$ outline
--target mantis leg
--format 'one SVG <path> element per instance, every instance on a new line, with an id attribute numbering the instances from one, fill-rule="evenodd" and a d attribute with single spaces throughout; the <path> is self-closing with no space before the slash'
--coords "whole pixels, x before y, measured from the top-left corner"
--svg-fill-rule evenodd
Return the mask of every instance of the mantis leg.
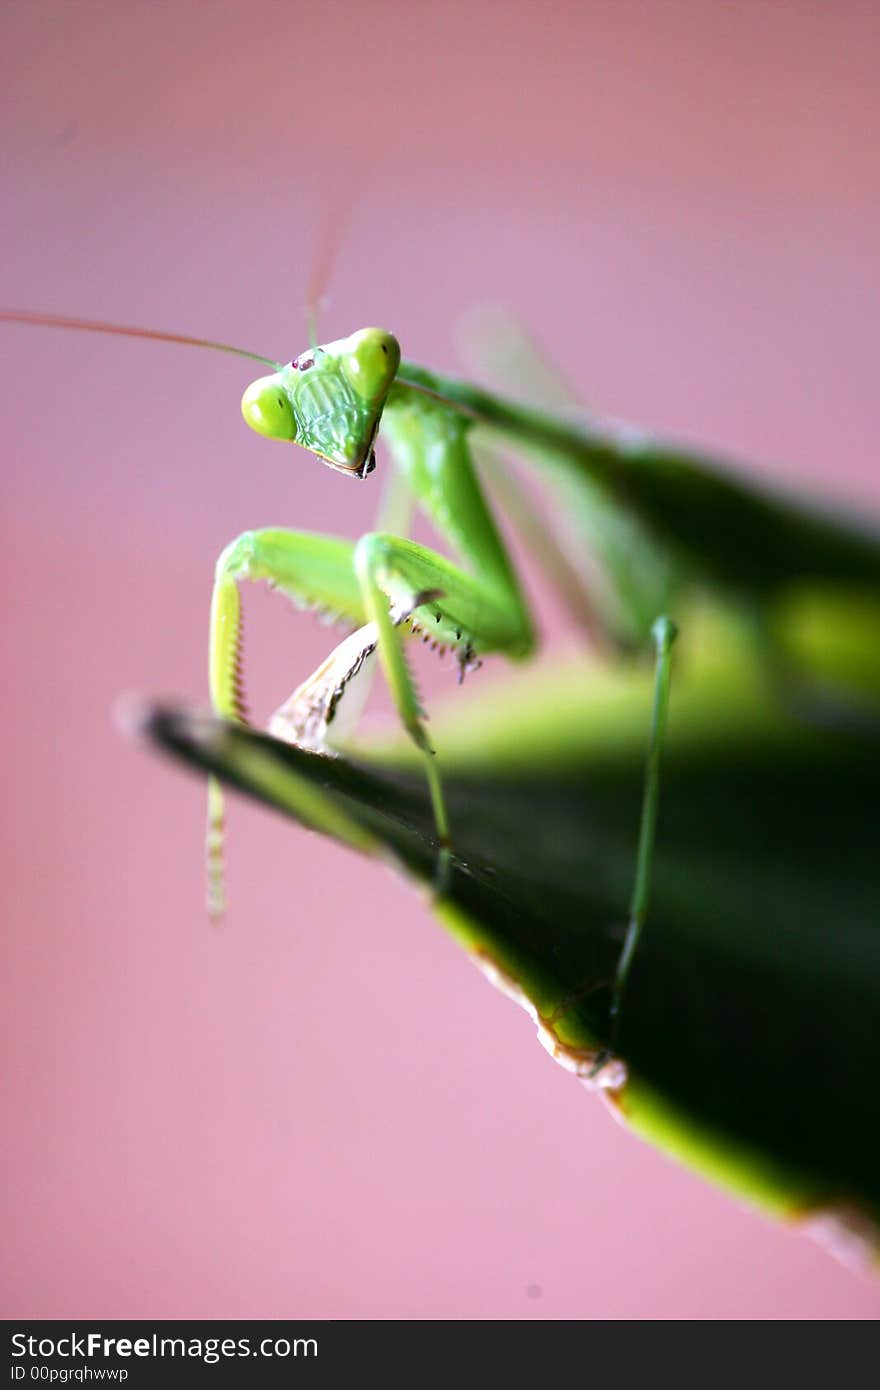
<path id="1" fill-rule="evenodd" d="M 244 533 L 224 550 L 217 562 L 211 608 L 209 666 L 211 701 L 216 712 L 227 718 L 247 723 L 242 684 L 241 653 L 241 609 L 238 585 L 241 580 L 264 580 L 283 591 L 298 605 L 331 612 L 357 626 L 366 620 L 354 572 L 352 543 L 329 537 L 272 529 Z M 219 782 L 212 777 L 209 781 L 206 843 L 208 912 L 214 920 L 222 916 L 225 906 L 223 874 L 223 797 Z"/>
<path id="2" fill-rule="evenodd" d="M 345 692 L 367 658 L 376 648 L 401 720 L 424 757 L 441 854 L 441 876 L 448 861 L 449 827 L 442 790 L 424 724 L 423 713 L 404 652 L 400 629 L 405 621 L 431 634 L 439 644 L 456 648 L 462 674 L 480 651 L 499 650 L 519 655 L 530 634 L 524 634 L 519 610 L 498 586 L 484 584 L 427 548 L 387 533 L 371 533 L 356 543 L 294 531 L 268 530 L 245 533 L 224 550 L 217 564 L 212 604 L 210 646 L 210 683 L 212 704 L 219 715 L 243 722 L 247 719 L 241 681 L 241 615 L 239 583 L 263 579 L 303 607 L 328 610 L 357 627 L 273 717 L 272 731 L 296 743 L 327 751 L 329 725 Z M 219 784 L 212 780 L 209 786 L 207 846 L 209 912 L 219 917 L 224 905 L 222 881 L 223 804 Z"/>
<path id="3" fill-rule="evenodd" d="M 424 716 L 394 618 L 394 611 L 412 612 L 414 624 L 434 634 L 441 645 L 449 645 L 457 650 L 461 676 L 479 651 L 505 651 L 515 656 L 530 639 L 530 631 L 523 626 L 519 608 L 502 589 L 485 584 L 426 547 L 380 531 L 361 538 L 355 550 L 355 566 L 368 616 L 375 626 L 380 660 L 402 723 L 423 755 L 441 851 L 439 870 L 441 881 L 448 863 L 450 842 L 448 818 L 440 779 L 423 722 Z"/>
<path id="4" fill-rule="evenodd" d="M 655 681 L 651 728 L 644 785 L 635 879 L 631 901 L 628 925 L 613 981 L 609 1015 L 609 1044 L 599 1055 L 593 1069 L 594 1076 L 614 1053 L 617 1044 L 623 1000 L 631 966 L 644 926 L 648 908 L 659 795 L 660 758 L 668 711 L 672 646 L 677 635 L 677 627 L 668 617 L 662 616 L 654 622 L 652 633 L 655 649 Z"/>
<path id="5" fill-rule="evenodd" d="M 392 614 L 396 610 L 413 611 L 414 625 L 432 633 L 440 644 L 457 650 L 461 677 L 479 651 L 508 651 L 516 654 L 524 639 L 517 608 L 507 603 L 505 594 L 485 585 L 439 555 L 423 546 L 386 533 L 371 533 L 359 540 L 355 553 L 355 567 L 367 612 L 376 629 L 380 660 L 400 718 L 418 748 L 423 753 L 441 849 L 449 849 L 449 828 L 441 784 L 423 721 L 424 715 Z"/>
<path id="6" fill-rule="evenodd" d="M 245 532 L 224 550 L 217 563 L 212 601 L 210 641 L 210 692 L 215 711 L 228 718 L 245 719 L 240 680 L 241 617 L 238 582 L 263 580 L 285 592 L 298 606 L 329 612 L 355 625 L 365 622 L 364 610 L 353 567 L 353 543 L 335 538 L 276 529 Z"/>

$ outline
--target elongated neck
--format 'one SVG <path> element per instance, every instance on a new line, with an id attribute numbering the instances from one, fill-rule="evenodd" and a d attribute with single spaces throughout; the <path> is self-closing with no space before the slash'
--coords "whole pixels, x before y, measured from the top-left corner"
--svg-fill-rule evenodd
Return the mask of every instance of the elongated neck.
<path id="1" fill-rule="evenodd" d="M 517 403 L 461 379 L 436 373 L 412 363 L 403 361 L 391 393 L 420 391 L 447 403 L 478 424 L 485 425 L 506 435 L 523 447 L 554 458 L 563 465 L 575 465 L 579 472 L 587 471 L 596 481 L 607 482 L 620 477 L 621 461 L 619 446 L 610 436 L 607 426 L 595 431 L 586 423 L 572 422 Z"/>

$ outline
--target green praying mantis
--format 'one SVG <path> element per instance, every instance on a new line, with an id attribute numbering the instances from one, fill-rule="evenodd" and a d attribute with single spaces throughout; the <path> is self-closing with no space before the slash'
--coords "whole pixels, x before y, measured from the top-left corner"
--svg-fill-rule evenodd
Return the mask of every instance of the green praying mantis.
<path id="1" fill-rule="evenodd" d="M 241 410 L 248 425 L 266 438 L 301 445 L 339 474 L 364 480 L 376 466 L 375 444 L 381 438 L 402 485 L 452 551 L 452 559 L 389 530 L 374 531 L 354 541 L 288 529 L 247 530 L 225 548 L 216 563 L 209 632 L 209 691 L 217 715 L 246 723 L 241 652 L 241 585 L 264 580 L 302 607 L 327 611 L 346 624 L 349 634 L 280 707 L 268 726 L 275 737 L 316 752 L 331 752 L 347 730 L 346 712 L 358 705 L 352 693 L 376 652 L 401 722 L 420 752 L 430 792 L 436 833 L 437 889 L 441 894 L 456 842 L 444 799 L 443 782 L 407 657 L 408 641 L 419 636 L 455 653 L 460 678 L 490 653 L 526 661 L 537 646 L 533 619 L 472 455 L 472 432 L 490 432 L 533 464 L 593 564 L 592 572 L 560 564 L 562 534 L 531 525 L 532 547 L 556 584 L 575 600 L 584 626 L 619 648 L 655 648 L 655 693 L 629 922 L 612 985 L 608 1036 L 613 1049 L 626 981 L 647 912 L 659 793 L 659 759 L 669 699 L 671 652 L 677 629 L 669 614 L 697 591 L 712 591 L 753 615 L 761 639 L 773 644 L 773 615 L 816 594 L 880 592 L 880 538 L 868 528 L 777 494 L 710 462 L 627 427 L 538 410 L 403 360 L 396 337 L 373 327 L 306 350 L 286 364 L 209 340 L 50 315 L 4 311 L 3 321 L 152 338 L 231 352 L 271 369 L 245 390 Z M 208 796 L 209 909 L 215 917 L 223 911 L 223 803 L 219 782 L 211 778 Z M 528 522 L 529 502 L 508 477 L 504 491 Z"/>

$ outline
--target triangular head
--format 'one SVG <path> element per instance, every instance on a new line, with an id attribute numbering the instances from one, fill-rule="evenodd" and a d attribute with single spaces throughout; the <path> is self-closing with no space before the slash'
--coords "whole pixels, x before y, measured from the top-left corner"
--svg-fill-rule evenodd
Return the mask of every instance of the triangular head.
<path id="1" fill-rule="evenodd" d="M 364 478 L 376 466 L 373 446 L 386 399 L 400 363 L 400 347 L 394 335 L 377 328 L 365 328 L 345 338 L 303 352 L 289 364 L 249 385 L 242 398 L 242 413 L 248 425 L 263 436 L 299 443 L 341 473 Z"/>

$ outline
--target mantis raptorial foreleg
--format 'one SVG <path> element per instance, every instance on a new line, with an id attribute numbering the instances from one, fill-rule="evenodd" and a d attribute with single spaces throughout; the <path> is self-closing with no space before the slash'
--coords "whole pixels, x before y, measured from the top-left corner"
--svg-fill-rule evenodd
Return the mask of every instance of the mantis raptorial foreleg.
<path id="1" fill-rule="evenodd" d="M 264 580 L 283 591 L 300 606 L 325 608 L 356 626 L 365 622 L 365 614 L 353 566 L 354 544 L 342 540 L 274 529 L 245 532 L 222 551 L 216 566 L 210 620 L 209 663 L 210 694 L 215 711 L 227 718 L 246 722 L 242 678 L 240 582 Z M 218 918 L 224 912 L 223 867 L 223 796 L 218 782 L 210 778 L 208 793 L 207 843 L 208 908 L 211 915 Z"/>
<path id="2" fill-rule="evenodd" d="M 461 676 L 475 658 L 477 650 L 502 650 L 515 645 L 521 633 L 505 595 L 469 575 L 429 549 L 386 533 L 375 533 L 362 538 L 355 552 L 355 563 L 367 610 L 377 630 L 379 655 L 400 719 L 424 756 L 437 831 L 443 848 L 449 849 L 449 827 L 440 780 L 423 722 L 423 715 L 392 614 L 395 608 L 407 602 L 407 596 L 430 595 L 430 601 L 419 607 L 413 617 L 432 633 L 441 646 L 449 645 L 457 650 Z"/>
<path id="3" fill-rule="evenodd" d="M 455 649 L 462 674 L 481 651 L 506 651 L 513 656 L 526 653 L 532 634 L 509 564 L 474 476 L 462 429 L 436 431 L 432 412 L 418 411 L 397 440 L 395 453 L 423 506 L 430 507 L 433 489 L 443 486 L 443 473 L 452 470 L 461 506 L 457 534 L 461 549 L 476 554 L 485 546 L 488 562 L 479 578 L 425 547 L 386 532 L 367 534 L 356 545 L 330 537 L 276 529 L 246 532 L 223 551 L 216 568 L 211 620 L 210 657 L 211 696 L 217 712 L 229 718 L 245 720 L 240 659 L 241 614 L 238 585 L 243 581 L 265 581 L 287 594 L 297 605 L 329 611 L 358 627 L 277 712 L 271 731 L 301 745 L 326 751 L 330 724 L 351 680 L 376 648 L 400 719 L 424 757 L 442 861 L 449 855 L 449 826 L 440 779 L 424 725 L 424 716 L 406 659 L 400 629 L 405 620 L 430 633 L 437 644 Z M 208 850 L 210 907 L 215 914 L 222 911 L 222 801 L 218 785 L 212 783 L 209 794 Z"/>

